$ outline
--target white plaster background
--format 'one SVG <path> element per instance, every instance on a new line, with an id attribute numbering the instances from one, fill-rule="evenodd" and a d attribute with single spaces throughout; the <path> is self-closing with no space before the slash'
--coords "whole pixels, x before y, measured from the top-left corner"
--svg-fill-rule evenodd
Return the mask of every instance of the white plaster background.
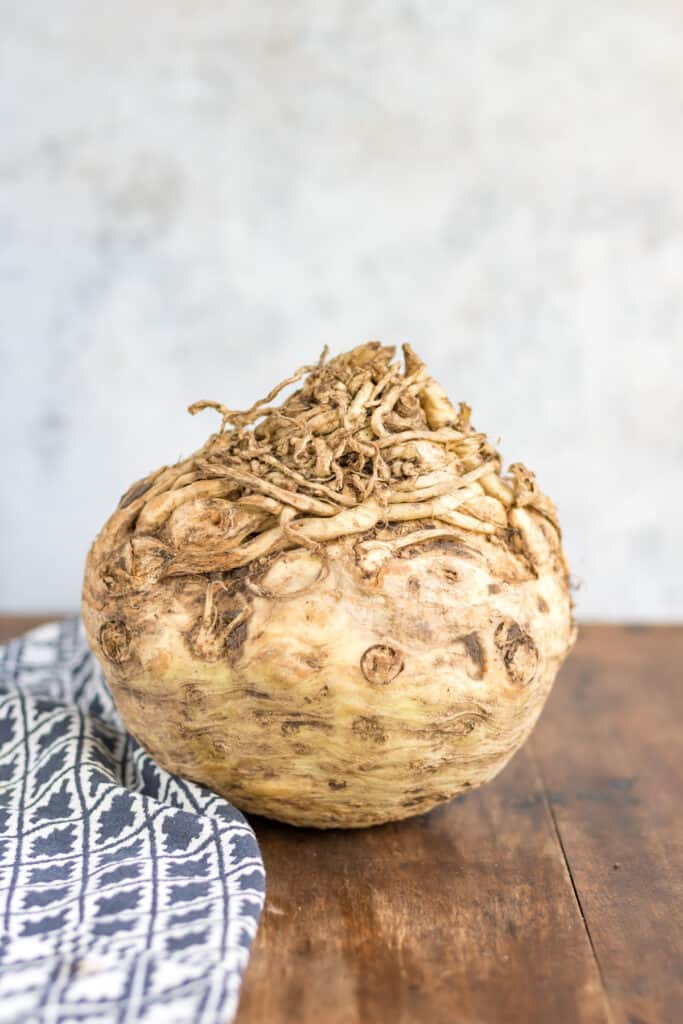
<path id="1" fill-rule="evenodd" d="M 198 397 L 245 405 L 328 342 L 335 351 L 370 338 L 412 342 L 455 398 L 470 402 L 477 426 L 501 437 L 506 459 L 527 461 L 560 507 L 582 618 L 675 619 L 683 615 L 683 5 L 670 0 L 540 3 L 536 0 L 241 2 L 121 0 L 116 4 L 0 0 L 0 300 L 2 472 L 0 476 L 0 607 L 5 610 L 66 610 L 77 606 L 83 560 L 90 540 L 131 480 L 195 448 L 215 424 L 209 413 L 192 420 L 183 408 Z"/>

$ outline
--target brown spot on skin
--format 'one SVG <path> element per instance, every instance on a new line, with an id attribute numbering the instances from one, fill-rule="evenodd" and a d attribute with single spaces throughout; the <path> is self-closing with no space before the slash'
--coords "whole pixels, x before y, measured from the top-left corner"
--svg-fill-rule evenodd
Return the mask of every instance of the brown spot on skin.
<path id="1" fill-rule="evenodd" d="M 310 653 L 308 654 L 304 654 L 301 659 L 303 663 L 314 671 L 320 671 L 324 664 L 324 658 L 314 653 Z"/>
<path id="2" fill-rule="evenodd" d="M 207 708 L 208 704 L 207 698 L 201 687 L 194 683 L 186 684 L 184 689 L 183 704 L 185 705 L 187 712 L 191 713 L 197 710 L 203 711 Z"/>
<path id="3" fill-rule="evenodd" d="M 398 676 L 403 669 L 403 660 L 399 652 L 387 645 L 374 645 L 366 650 L 361 658 L 360 665 L 362 673 L 368 682 L 378 685 L 386 685 Z"/>
<path id="4" fill-rule="evenodd" d="M 123 509 L 129 506 L 132 502 L 141 497 L 151 488 L 154 480 L 143 480 L 136 483 L 124 493 L 119 502 L 118 508 Z"/>
<path id="5" fill-rule="evenodd" d="M 155 675 L 161 674 L 167 670 L 171 663 L 171 655 L 166 651 L 161 651 L 149 661 L 147 668 Z"/>
<path id="6" fill-rule="evenodd" d="M 449 554 L 465 558 L 471 558 L 476 557 L 477 553 L 471 548 L 465 544 L 457 540 L 446 537 L 423 542 L 418 545 L 412 545 L 404 549 L 399 553 L 399 557 L 412 557 L 417 554 L 422 554 L 430 552 L 436 552 Z"/>
<path id="7" fill-rule="evenodd" d="M 242 622 L 229 633 L 227 638 L 226 645 L 229 651 L 234 652 L 238 651 L 244 643 L 247 633 L 247 622 Z"/>
<path id="8" fill-rule="evenodd" d="M 284 721 L 281 725 L 281 734 L 284 736 L 295 734 L 302 725 L 304 723 L 293 721 Z"/>
<path id="9" fill-rule="evenodd" d="M 464 715 L 456 721 L 453 728 L 453 732 L 457 735 L 462 736 L 469 735 L 477 726 L 480 720 L 478 716 L 473 714 L 474 715 Z"/>
<path id="10" fill-rule="evenodd" d="M 290 719 L 282 722 L 281 727 L 281 732 L 283 736 L 295 734 L 302 728 L 311 728 L 326 731 L 332 731 L 332 724 L 315 719 Z"/>
<path id="11" fill-rule="evenodd" d="M 417 734 L 425 738 L 434 738 L 439 735 L 445 739 L 450 739 L 454 736 L 461 737 L 469 735 L 478 726 L 486 722 L 489 715 L 483 708 L 469 711 L 460 710 L 456 707 L 449 713 L 435 720 L 429 729 L 422 730 Z"/>
<path id="12" fill-rule="evenodd" d="M 359 716 L 353 719 L 352 728 L 353 733 L 361 739 L 367 741 L 371 741 L 380 744 L 386 742 L 386 736 L 382 727 L 378 719 L 374 716 Z"/>
<path id="13" fill-rule="evenodd" d="M 538 572 L 533 557 L 526 547 L 522 533 L 518 528 L 508 527 L 503 533 L 503 541 L 509 552 L 516 556 L 520 564 L 525 569 L 529 579 L 538 579 Z"/>
<path id="14" fill-rule="evenodd" d="M 488 589 L 489 594 L 497 594 L 501 592 L 501 588 L 499 584 L 489 584 Z"/>
<path id="15" fill-rule="evenodd" d="M 550 609 L 547 603 L 543 597 L 539 596 L 537 603 L 539 610 L 543 613 L 548 613 Z"/>
<path id="16" fill-rule="evenodd" d="M 107 659 L 116 664 L 121 664 L 127 660 L 130 654 L 131 637 L 128 628 L 122 620 L 111 620 L 101 626 L 99 637 L 100 645 Z"/>
<path id="17" fill-rule="evenodd" d="M 410 576 L 407 582 L 407 587 L 410 592 L 414 594 L 418 594 L 420 590 L 420 584 L 419 580 L 415 576 Z"/>
<path id="18" fill-rule="evenodd" d="M 225 574 L 225 581 L 239 581 L 244 579 L 249 576 L 252 567 L 248 565 L 244 566 L 241 566 L 231 570 Z"/>
<path id="19" fill-rule="evenodd" d="M 457 572 L 452 569 L 442 568 L 440 571 L 440 575 L 446 580 L 450 583 L 454 584 L 460 582 L 460 576 Z"/>
<path id="20" fill-rule="evenodd" d="M 247 634 L 247 621 L 242 622 L 232 628 L 230 626 L 242 609 L 227 611 L 219 615 L 215 622 L 206 625 L 201 617 L 189 632 L 185 634 L 188 645 L 194 654 L 200 659 L 214 663 L 229 654 L 231 660 L 235 659 L 244 644 Z"/>
<path id="21" fill-rule="evenodd" d="M 523 545 L 521 533 L 519 529 L 512 527 L 508 527 L 503 532 L 503 539 L 509 550 L 516 554 L 523 553 Z"/>
<path id="22" fill-rule="evenodd" d="M 303 700 L 305 704 L 310 704 L 324 699 L 330 696 L 330 692 L 329 687 L 325 683 L 313 696 L 304 696 Z"/>
<path id="23" fill-rule="evenodd" d="M 497 626 L 494 636 L 495 643 L 502 656 L 509 679 L 515 684 L 524 686 L 531 682 L 536 671 L 538 663 L 538 652 L 535 644 L 531 637 L 521 629 L 518 623 L 511 620 L 505 620 Z"/>
<path id="24" fill-rule="evenodd" d="M 168 566 L 173 562 L 174 554 L 170 548 L 159 542 L 155 542 L 151 537 L 135 537 L 131 542 L 132 552 L 132 558 L 130 569 L 132 575 L 138 577 L 145 577 L 156 580 L 163 574 Z"/>
<path id="25" fill-rule="evenodd" d="M 476 669 L 476 679 L 482 679 L 485 671 L 485 653 L 479 638 L 475 631 L 461 638 L 461 642 L 464 646 Z"/>

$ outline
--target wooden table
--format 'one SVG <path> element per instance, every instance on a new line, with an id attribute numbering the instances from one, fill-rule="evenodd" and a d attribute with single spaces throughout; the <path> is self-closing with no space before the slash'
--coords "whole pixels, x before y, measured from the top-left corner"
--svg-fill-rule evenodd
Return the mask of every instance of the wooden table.
<path id="1" fill-rule="evenodd" d="M 532 739 L 493 783 L 424 816 L 402 823 L 357 832 L 300 830 L 252 818 L 269 875 L 267 903 L 244 985 L 237 1024 L 634 1024 L 677 1024 L 683 1020 L 683 627 L 584 626 L 576 649 L 561 675 Z M 43 619 L 0 619 L 1 640 Z"/>

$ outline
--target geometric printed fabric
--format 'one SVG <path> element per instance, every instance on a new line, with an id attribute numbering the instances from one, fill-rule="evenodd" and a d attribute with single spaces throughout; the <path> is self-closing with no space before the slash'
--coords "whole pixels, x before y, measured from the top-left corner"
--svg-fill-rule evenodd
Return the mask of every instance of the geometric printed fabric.
<path id="1" fill-rule="evenodd" d="M 0 1021 L 15 1024 L 227 1024 L 235 1014 L 241 980 L 264 901 L 265 875 L 255 836 L 240 811 L 210 791 L 166 772 L 125 732 L 98 664 L 89 650 L 79 619 L 44 625 L 0 649 Z"/>

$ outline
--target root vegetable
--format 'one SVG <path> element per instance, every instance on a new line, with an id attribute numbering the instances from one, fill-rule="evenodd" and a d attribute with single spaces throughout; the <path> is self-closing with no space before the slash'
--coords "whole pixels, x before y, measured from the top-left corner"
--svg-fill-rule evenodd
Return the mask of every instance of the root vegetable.
<path id="1" fill-rule="evenodd" d="M 372 341 L 334 359 L 305 366 L 244 412 L 213 402 L 197 402 L 189 411 L 216 410 L 222 423 L 200 451 L 173 467 L 165 467 L 131 487 L 89 551 L 83 590 L 83 616 L 92 649 L 102 664 L 124 722 L 136 738 L 168 769 L 204 784 L 244 809 L 300 825 L 359 827 L 417 814 L 495 776 L 529 734 L 575 636 L 568 574 L 555 508 L 520 462 L 502 477 L 500 459 L 484 435 L 471 428 L 469 407 L 455 408 L 408 345 L 404 371 L 395 363 L 393 350 Z M 300 385 L 278 407 L 272 405 L 286 385 Z"/>

